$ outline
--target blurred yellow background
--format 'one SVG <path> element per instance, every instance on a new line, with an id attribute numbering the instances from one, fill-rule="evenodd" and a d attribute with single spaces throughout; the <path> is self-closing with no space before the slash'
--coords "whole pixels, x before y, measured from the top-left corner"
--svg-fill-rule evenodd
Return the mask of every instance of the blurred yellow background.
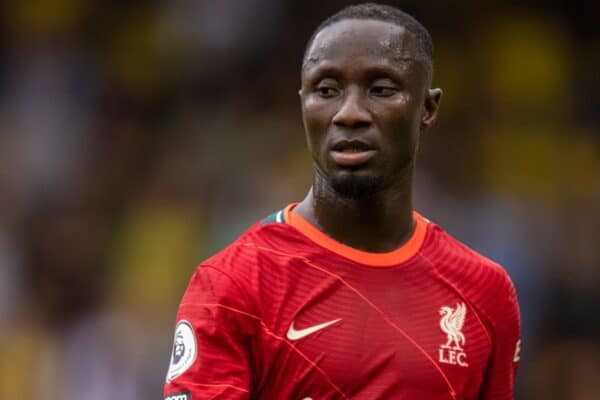
<path id="1" fill-rule="evenodd" d="M 168 363 L 176 308 L 189 277 L 200 260 L 226 245 L 251 223 L 303 197 L 310 183 L 311 165 L 304 142 L 297 92 L 304 44 L 320 21 L 350 2 L 305 0 L 166 0 L 144 1 L 52 0 L 4 0 L 0 10 L 0 399 L 159 399 Z M 517 399 L 600 400 L 600 73 L 600 6 L 598 2 L 522 1 L 515 7 L 508 2 L 467 0 L 426 2 L 416 0 L 389 2 L 416 16 L 431 31 L 436 49 L 434 84 L 445 90 L 438 125 L 422 138 L 418 171 L 416 209 L 482 253 L 506 266 L 516 284 L 521 301 L 523 328 L 522 361 L 518 378 Z"/>

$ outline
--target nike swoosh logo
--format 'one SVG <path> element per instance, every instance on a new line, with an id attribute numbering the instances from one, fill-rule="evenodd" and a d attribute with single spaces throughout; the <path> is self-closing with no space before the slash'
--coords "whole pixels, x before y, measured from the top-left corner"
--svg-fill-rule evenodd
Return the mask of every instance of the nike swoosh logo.
<path id="1" fill-rule="evenodd" d="M 301 339 L 316 332 L 336 323 L 342 318 L 330 321 L 303 329 L 297 331 L 294 326 L 294 322 L 293 320 L 286 335 L 288 339 L 293 341 Z"/>

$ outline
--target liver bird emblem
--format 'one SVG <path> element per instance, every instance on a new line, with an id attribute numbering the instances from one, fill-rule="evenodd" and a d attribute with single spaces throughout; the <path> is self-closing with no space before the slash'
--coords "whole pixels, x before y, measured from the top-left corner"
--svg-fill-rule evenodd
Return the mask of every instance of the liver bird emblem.
<path id="1" fill-rule="evenodd" d="M 440 321 L 440 327 L 447 336 L 447 343 L 441 347 L 462 351 L 462 347 L 465 343 L 465 337 L 462 332 L 462 328 L 464 324 L 466 313 L 466 307 L 464 303 L 457 303 L 456 308 L 445 306 L 441 307 L 439 312 L 442 317 Z"/>

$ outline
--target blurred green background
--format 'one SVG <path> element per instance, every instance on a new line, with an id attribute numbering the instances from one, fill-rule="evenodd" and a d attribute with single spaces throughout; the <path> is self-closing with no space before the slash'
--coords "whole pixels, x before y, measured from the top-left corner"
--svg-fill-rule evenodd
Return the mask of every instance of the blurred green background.
<path id="1" fill-rule="evenodd" d="M 349 2 L 305 0 L 159 0 L 153 1 L 3 0 L 0 8 L 0 399 L 160 399 L 169 358 L 176 307 L 191 274 L 200 260 L 226 245 L 252 223 L 304 195 L 310 183 L 311 164 L 306 152 L 297 93 L 303 46 L 320 21 Z M 436 49 L 435 84 L 445 90 L 438 125 L 423 137 L 419 158 L 416 209 L 482 253 L 505 265 L 515 282 L 521 299 L 523 330 L 522 361 L 518 378 L 518 399 L 600 400 L 600 61 L 600 3 L 593 1 L 512 2 L 463 0 L 426 2 L 414 0 L 390 2 L 417 16 L 431 31 Z"/>

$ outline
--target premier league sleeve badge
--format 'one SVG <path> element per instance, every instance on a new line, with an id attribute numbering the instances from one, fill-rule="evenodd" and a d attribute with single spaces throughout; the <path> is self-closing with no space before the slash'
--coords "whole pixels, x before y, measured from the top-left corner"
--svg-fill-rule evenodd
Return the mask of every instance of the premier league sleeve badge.
<path id="1" fill-rule="evenodd" d="M 182 320 L 177 323 L 174 336 L 173 349 L 171 355 L 170 363 L 166 378 L 167 383 L 171 381 L 185 372 L 194 362 L 197 356 L 197 346 L 195 334 L 192 326 L 187 320 Z"/>

